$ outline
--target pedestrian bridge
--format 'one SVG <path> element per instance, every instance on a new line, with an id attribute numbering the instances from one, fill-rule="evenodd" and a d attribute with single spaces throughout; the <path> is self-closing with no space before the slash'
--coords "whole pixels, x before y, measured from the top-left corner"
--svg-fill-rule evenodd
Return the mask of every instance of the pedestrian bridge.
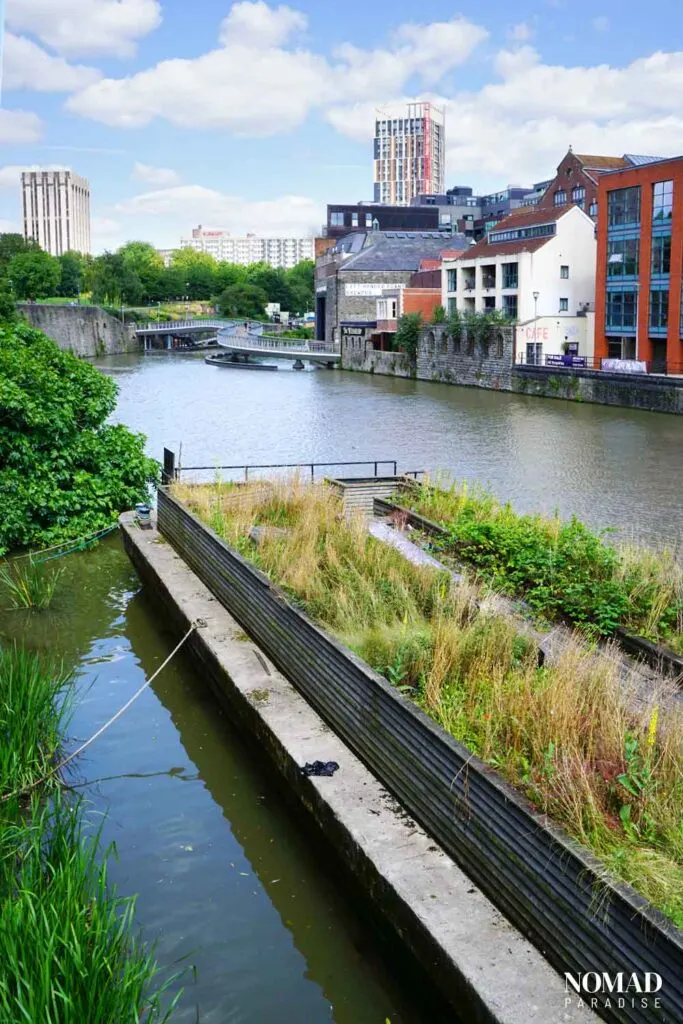
<path id="1" fill-rule="evenodd" d="M 174 336 L 201 333 L 209 331 L 231 331 L 235 332 L 241 329 L 245 333 L 252 333 L 258 335 L 263 329 L 263 323 L 250 323 L 245 327 L 246 321 L 239 321 L 221 318 L 211 318 L 203 319 L 196 318 L 183 321 L 157 322 L 153 321 L 136 324 L 135 332 L 138 336 L 161 335 L 170 335 Z"/>
<path id="2" fill-rule="evenodd" d="M 229 328 L 218 333 L 218 347 L 246 359 L 263 358 L 290 360 L 300 363 L 305 361 L 330 366 L 338 365 L 342 357 L 339 350 L 322 341 L 303 341 L 299 339 L 270 337 L 250 332 L 241 333 Z"/>

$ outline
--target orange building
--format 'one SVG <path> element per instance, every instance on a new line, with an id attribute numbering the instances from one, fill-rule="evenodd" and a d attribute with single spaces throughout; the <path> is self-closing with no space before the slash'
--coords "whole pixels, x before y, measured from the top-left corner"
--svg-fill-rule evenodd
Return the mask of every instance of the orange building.
<path id="1" fill-rule="evenodd" d="M 683 279 L 683 157 L 655 161 L 600 175 L 598 201 L 595 356 L 640 360 L 647 363 L 649 372 L 683 373 L 683 323 L 681 306 Z"/>

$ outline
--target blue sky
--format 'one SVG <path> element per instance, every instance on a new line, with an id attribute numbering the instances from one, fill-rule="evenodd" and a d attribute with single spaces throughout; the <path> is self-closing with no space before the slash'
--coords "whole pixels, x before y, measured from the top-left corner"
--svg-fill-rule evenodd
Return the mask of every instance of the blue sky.
<path id="1" fill-rule="evenodd" d="M 402 0 L 293 1 L 289 4 L 187 0 L 4 0 L 6 30 L 0 134 L 0 230 L 18 225 L 18 173 L 22 166 L 69 166 L 91 180 L 95 250 L 140 237 L 162 247 L 175 245 L 197 222 L 235 232 L 310 233 L 324 220 L 324 203 L 366 199 L 372 196 L 371 138 L 374 107 L 427 97 L 445 105 L 447 117 L 447 182 L 486 190 L 548 178 L 570 144 L 579 152 L 605 153 L 642 152 L 665 156 L 683 152 L 683 13 L 677 0 L 654 0 L 631 11 L 615 0 L 525 0 L 519 4 L 433 1 L 422 6 Z"/>

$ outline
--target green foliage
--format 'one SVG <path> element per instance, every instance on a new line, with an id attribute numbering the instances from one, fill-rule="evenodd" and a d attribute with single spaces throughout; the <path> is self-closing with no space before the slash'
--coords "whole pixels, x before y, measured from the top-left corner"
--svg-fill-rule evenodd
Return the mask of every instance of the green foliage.
<path id="1" fill-rule="evenodd" d="M 4 289 L 0 283 L 0 324 L 4 323 L 6 324 L 15 322 L 17 318 L 16 304 L 13 296 L 10 292 Z"/>
<path id="2" fill-rule="evenodd" d="M 62 568 L 48 568 L 30 558 L 0 563 L 0 583 L 7 593 L 10 606 L 15 609 L 24 608 L 45 609 L 50 605 L 59 579 L 63 572 Z"/>
<path id="3" fill-rule="evenodd" d="M 55 294 L 59 286 L 61 275 L 61 267 L 58 259 L 40 250 L 23 252 L 13 256 L 7 267 L 7 278 L 11 285 L 15 295 L 20 299 L 26 299 L 33 300 Z"/>
<path id="4" fill-rule="evenodd" d="M 6 276 L 7 267 L 14 256 L 18 254 L 35 251 L 39 251 L 39 247 L 35 242 L 25 240 L 23 235 L 15 233 L 0 233 L 0 278 L 4 279 Z"/>
<path id="5" fill-rule="evenodd" d="M 4 512 L 0 521 L 0 552 L 26 546 L 48 545 L 72 537 L 82 537 L 111 525 L 121 511 L 148 497 L 148 485 L 157 479 L 158 465 L 144 455 L 144 436 L 131 433 L 125 426 L 105 423 L 115 408 L 117 385 L 94 367 L 59 349 L 54 342 L 24 323 L 0 327 L 0 506 Z"/>
<path id="6" fill-rule="evenodd" d="M 217 309 L 221 316 L 232 317 L 242 317 L 247 318 L 264 316 L 266 306 L 268 299 L 266 292 L 261 288 L 249 283 L 236 284 L 226 289 L 219 297 L 216 303 Z"/>
<path id="7" fill-rule="evenodd" d="M 445 308 L 441 305 L 438 305 L 433 312 L 431 323 L 436 325 L 437 324 L 443 324 L 447 322 L 447 316 Z"/>
<path id="8" fill-rule="evenodd" d="M 74 298 L 79 296 L 83 279 L 85 262 L 79 253 L 68 251 L 58 258 L 60 265 L 60 282 L 58 290 L 60 296 L 70 298 Z"/>
<path id="9" fill-rule="evenodd" d="M 90 263 L 86 276 L 86 284 L 92 295 L 93 301 L 100 304 L 119 306 L 123 304 L 135 304 L 141 301 L 143 291 L 140 279 L 121 253 L 106 252 L 101 256 L 96 258 Z"/>
<path id="10" fill-rule="evenodd" d="M 461 341 L 463 333 L 463 317 L 461 313 L 458 309 L 454 309 L 449 313 L 447 321 L 449 333 L 454 342 L 458 343 Z"/>
<path id="11" fill-rule="evenodd" d="M 408 313 L 401 316 L 398 323 L 393 342 L 394 350 L 405 352 L 409 357 L 412 363 L 416 361 L 419 341 L 423 321 L 420 313 Z"/>

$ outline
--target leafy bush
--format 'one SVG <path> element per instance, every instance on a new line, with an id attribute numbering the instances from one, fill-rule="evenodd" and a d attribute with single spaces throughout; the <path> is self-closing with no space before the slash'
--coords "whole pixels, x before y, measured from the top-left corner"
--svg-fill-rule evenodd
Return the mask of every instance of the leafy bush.
<path id="1" fill-rule="evenodd" d="M 422 327 L 422 316 L 418 313 L 409 313 L 401 316 L 394 337 L 394 350 L 404 352 L 408 355 L 412 362 L 416 360 L 420 334 Z"/>
<path id="2" fill-rule="evenodd" d="M 447 320 L 447 316 L 445 308 L 441 305 L 438 305 L 434 310 L 432 316 L 431 324 L 444 324 Z"/>
<path id="3" fill-rule="evenodd" d="M 149 485 L 157 480 L 158 465 L 144 455 L 144 435 L 131 433 L 125 426 L 105 423 L 116 406 L 117 384 L 92 366 L 59 349 L 55 343 L 25 323 L 0 325 L 0 552 L 26 546 L 45 545 L 93 533 L 113 523 L 120 512 L 149 497 Z"/>

